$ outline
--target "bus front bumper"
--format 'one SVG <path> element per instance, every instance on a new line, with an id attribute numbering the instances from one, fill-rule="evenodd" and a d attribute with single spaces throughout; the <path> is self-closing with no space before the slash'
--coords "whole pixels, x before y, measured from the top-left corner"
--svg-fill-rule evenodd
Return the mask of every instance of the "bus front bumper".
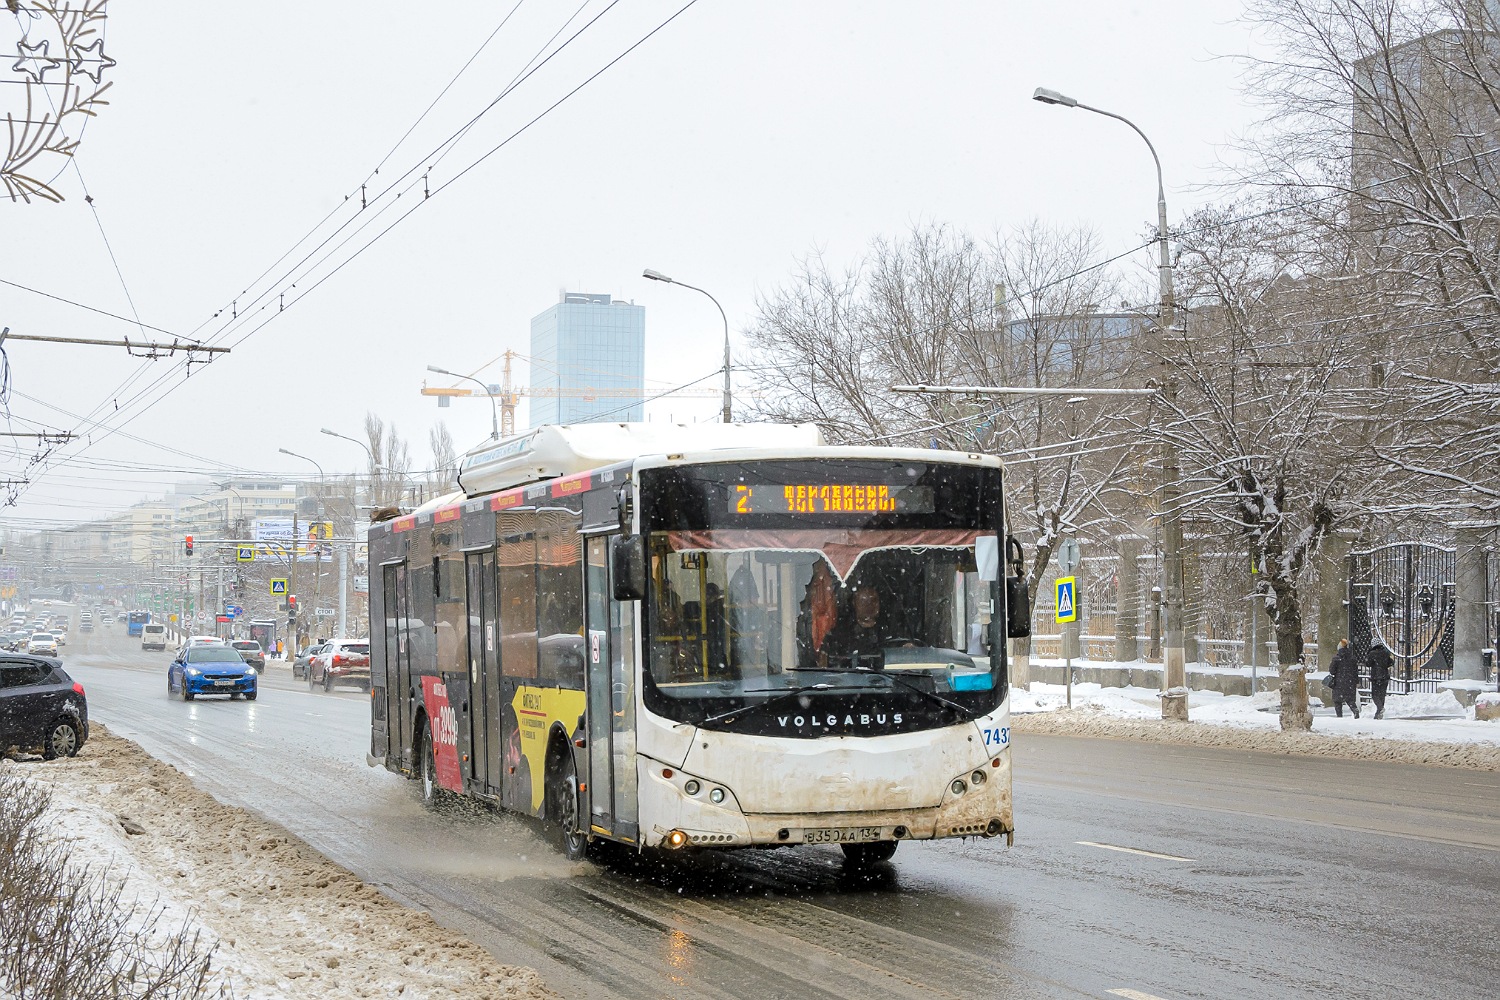
<path id="1" fill-rule="evenodd" d="M 739 807 L 731 788 L 642 758 L 640 772 L 641 846 L 677 849 L 852 843 L 891 840 L 925 840 L 972 836 L 1013 838 L 1014 829 L 1011 790 L 1011 755 L 1007 749 L 981 767 L 951 777 L 938 805 L 926 807 L 890 802 L 855 811 L 745 814 Z M 714 790 L 723 791 L 722 802 L 712 801 Z M 976 772 L 984 775 L 980 782 L 973 781 Z"/>

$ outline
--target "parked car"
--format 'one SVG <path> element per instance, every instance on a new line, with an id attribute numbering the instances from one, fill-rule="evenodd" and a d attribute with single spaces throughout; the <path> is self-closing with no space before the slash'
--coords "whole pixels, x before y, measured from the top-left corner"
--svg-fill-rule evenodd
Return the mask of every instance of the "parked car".
<path id="1" fill-rule="evenodd" d="M 191 701 L 199 695 L 228 695 L 235 699 L 255 700 L 258 693 L 258 670 L 245 662 L 238 651 L 220 642 L 215 644 L 203 644 L 182 648 L 168 667 L 168 694 L 179 693 L 184 701 Z"/>
<path id="2" fill-rule="evenodd" d="M 87 701 L 83 687 L 71 679 L 56 660 L 37 657 L 12 655 L 0 658 L 0 753 L 13 747 L 23 752 L 40 754 L 47 759 L 75 756 L 88 737 Z"/>
<path id="3" fill-rule="evenodd" d="M 309 666 L 311 658 L 319 653 L 324 647 L 326 643 L 319 643 L 307 647 L 295 657 L 292 667 L 293 678 L 298 679 L 308 676 Z"/>
<path id="4" fill-rule="evenodd" d="M 158 623 L 143 623 L 141 630 L 141 650 L 164 650 L 166 646 L 166 630 L 165 625 Z"/>
<path id="5" fill-rule="evenodd" d="M 245 639 L 232 641 L 228 644 L 240 653 L 245 662 L 259 670 L 263 670 L 265 666 L 265 655 L 259 641 Z"/>
<path id="6" fill-rule="evenodd" d="M 32 634 L 27 644 L 26 653 L 33 656 L 57 657 L 59 653 L 57 638 L 51 632 L 37 632 Z"/>
<path id="7" fill-rule="evenodd" d="M 310 689 L 320 684 L 325 691 L 331 691 L 336 684 L 347 683 L 356 683 L 369 690 L 370 682 L 369 640 L 333 640 L 323 646 L 319 653 L 309 660 L 308 679 Z"/>

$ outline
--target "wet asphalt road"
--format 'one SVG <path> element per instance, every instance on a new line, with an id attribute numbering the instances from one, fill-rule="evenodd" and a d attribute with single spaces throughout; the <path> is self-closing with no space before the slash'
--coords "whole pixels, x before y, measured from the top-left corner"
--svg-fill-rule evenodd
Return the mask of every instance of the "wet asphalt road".
<path id="1" fill-rule="evenodd" d="M 564 996 L 650 998 L 1160 997 L 1494 997 L 1500 977 L 1500 774 L 1085 739 L 1019 737 L 1016 744 L 1017 847 L 996 841 L 905 843 L 892 863 L 863 878 L 845 873 L 836 848 L 735 853 L 666 867 L 617 858 L 604 866 L 566 864 L 521 820 L 475 809 L 426 812 L 410 782 L 366 765 L 368 701 L 358 690 L 313 693 L 273 662 L 256 703 L 166 697 L 164 654 L 144 653 L 117 628 L 74 638 L 64 663 L 87 687 L 92 717 L 189 773 L 201 788 L 277 822 L 398 899 L 425 908 L 508 962 L 533 966 Z"/>

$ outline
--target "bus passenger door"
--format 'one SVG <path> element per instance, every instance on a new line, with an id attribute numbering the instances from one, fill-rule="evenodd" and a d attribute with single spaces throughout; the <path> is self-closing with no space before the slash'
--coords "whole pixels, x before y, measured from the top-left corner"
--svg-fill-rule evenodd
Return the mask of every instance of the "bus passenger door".
<path id="1" fill-rule="evenodd" d="M 614 835 L 614 820 L 611 739 L 613 731 L 609 609 L 610 599 L 607 558 L 607 537 L 595 536 L 587 540 L 586 576 L 586 631 L 588 750 L 588 798 L 589 820 L 593 832 Z"/>
<path id="2" fill-rule="evenodd" d="M 634 605 L 613 601 L 609 578 L 607 536 L 588 539 L 586 571 L 587 606 L 588 726 L 588 805 L 591 829 L 633 843 L 637 835 L 634 694 L 635 645 L 634 640 Z"/>
<path id="3" fill-rule="evenodd" d="M 386 631 L 386 668 L 385 672 L 389 753 L 399 762 L 411 762 L 409 707 L 407 686 L 409 682 L 409 649 L 406 592 L 406 567 L 404 563 L 384 567 L 382 586 Z"/>
<path id="4" fill-rule="evenodd" d="M 494 621 L 488 622 L 490 641 L 487 647 L 485 640 L 484 594 L 488 585 L 484 571 L 484 560 L 487 555 L 493 561 L 493 553 L 471 553 L 466 556 L 468 642 L 469 702 L 467 708 L 469 727 L 469 754 L 467 777 L 474 788 L 485 791 L 491 783 L 488 767 L 489 756 L 490 723 L 485 696 L 485 684 L 490 673 L 496 670 L 493 653 Z M 493 783 L 498 785 L 498 774 Z"/>

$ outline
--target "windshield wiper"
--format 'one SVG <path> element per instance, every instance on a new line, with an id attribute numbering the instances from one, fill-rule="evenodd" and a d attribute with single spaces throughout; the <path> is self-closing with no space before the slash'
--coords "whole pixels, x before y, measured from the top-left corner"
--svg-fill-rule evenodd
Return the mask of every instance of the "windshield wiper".
<path id="1" fill-rule="evenodd" d="M 969 709 L 934 692 L 927 691 L 902 677 L 883 671 L 879 673 L 895 684 L 899 684 L 904 687 L 963 715 L 972 715 Z M 868 668 L 855 668 L 863 670 Z"/>
<path id="2" fill-rule="evenodd" d="M 711 716 L 694 723 L 696 728 L 749 711 L 763 709 L 810 692 L 819 691 L 851 690 L 860 691 L 867 689 L 862 687 L 836 686 L 825 682 L 786 690 L 773 688 L 769 689 L 754 689 L 740 692 L 745 695 L 781 692 L 778 697 L 770 698 L 759 704 L 747 705 Z"/>

